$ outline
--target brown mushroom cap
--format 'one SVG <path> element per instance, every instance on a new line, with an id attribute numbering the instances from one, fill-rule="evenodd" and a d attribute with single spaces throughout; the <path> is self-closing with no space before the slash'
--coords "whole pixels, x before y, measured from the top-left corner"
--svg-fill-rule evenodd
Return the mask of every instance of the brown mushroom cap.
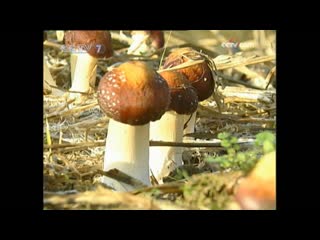
<path id="1" fill-rule="evenodd" d="M 115 120 L 126 124 L 137 125 L 144 125 L 151 121 L 159 120 L 169 107 L 170 101 L 170 92 L 167 82 L 155 71 L 146 63 L 139 61 L 131 61 L 122 64 L 104 75 L 99 84 L 98 89 L 98 101 L 101 108 L 107 115 Z"/>
<path id="2" fill-rule="evenodd" d="M 191 114 L 195 111 L 196 111 L 198 104 L 198 98 L 196 90 L 191 85 L 187 78 L 182 74 L 178 72 L 174 71 L 166 71 L 166 72 L 159 73 L 167 82 L 169 86 L 171 94 L 171 102 L 169 108 L 170 109 L 175 111 L 179 114 Z"/>
<path id="3" fill-rule="evenodd" d="M 198 96 L 198 101 L 202 101 L 206 99 L 211 96 L 214 90 L 215 83 L 213 75 L 206 61 L 201 63 L 184 68 L 176 70 L 177 71 L 183 73 L 188 79 L 191 83 L 193 87 L 197 90 Z M 199 53 L 191 48 L 181 48 L 173 51 L 169 54 L 164 63 L 163 66 L 164 69 L 176 66 L 189 61 L 188 57 L 194 60 L 200 60 L 205 58 L 199 54 Z"/>
<path id="4" fill-rule="evenodd" d="M 98 58 L 111 57 L 113 54 L 112 46 L 111 35 L 109 31 L 69 31 L 65 33 L 65 44 L 68 48 L 75 49 L 79 49 L 84 50 L 93 57 Z"/>

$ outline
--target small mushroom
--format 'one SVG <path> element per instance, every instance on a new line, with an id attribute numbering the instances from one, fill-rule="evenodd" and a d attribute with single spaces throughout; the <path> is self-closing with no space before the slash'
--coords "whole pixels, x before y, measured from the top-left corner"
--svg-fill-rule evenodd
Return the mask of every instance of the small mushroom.
<path id="1" fill-rule="evenodd" d="M 153 30 L 151 31 L 131 31 L 131 34 L 133 41 L 127 51 L 128 54 L 133 54 L 137 55 L 146 54 L 150 54 L 154 52 L 156 50 L 163 47 L 164 45 L 164 35 L 163 31 Z"/>
<path id="2" fill-rule="evenodd" d="M 191 114 L 197 109 L 198 103 L 198 99 L 196 90 L 191 85 L 187 78 L 181 73 L 174 71 L 168 71 L 160 73 L 160 74 L 167 82 L 169 86 L 171 95 L 171 102 L 168 111 L 162 116 L 160 120 L 150 124 L 150 139 L 160 141 L 179 142 L 183 142 L 183 134 L 184 118 L 185 114 Z M 182 147 L 150 147 L 150 168 L 152 173 L 159 183 L 163 183 L 163 178 L 167 176 L 177 167 L 182 165 Z"/>
<path id="3" fill-rule="evenodd" d="M 64 38 L 64 33 L 66 33 L 62 30 L 57 30 L 56 33 L 57 41 L 59 42 L 63 42 Z"/>
<path id="4" fill-rule="evenodd" d="M 90 83 L 93 87 L 95 85 L 96 77 L 96 72 L 97 62 L 98 58 L 111 57 L 113 53 L 112 49 L 111 38 L 111 34 L 107 31 L 69 31 L 65 33 L 65 44 L 66 50 L 71 51 L 71 73 L 72 85 L 70 89 L 72 91 L 87 93 L 90 88 Z"/>
<path id="5" fill-rule="evenodd" d="M 170 94 L 167 82 L 155 71 L 146 63 L 139 61 L 130 61 L 120 65 L 104 75 L 99 84 L 98 91 L 98 100 L 100 107 L 110 118 L 106 143 L 106 147 L 104 161 L 104 170 L 106 171 L 115 168 L 139 180 L 146 185 L 150 185 L 149 172 L 149 122 L 159 120 L 168 108 L 170 101 Z M 114 180 L 110 178 L 104 177 L 104 182 L 108 185 L 119 191 L 127 191 L 133 189 L 129 185 Z"/>

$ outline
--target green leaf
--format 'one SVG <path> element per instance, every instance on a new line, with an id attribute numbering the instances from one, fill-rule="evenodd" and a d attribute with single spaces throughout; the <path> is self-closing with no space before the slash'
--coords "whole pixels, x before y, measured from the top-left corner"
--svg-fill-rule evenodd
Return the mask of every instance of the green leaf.
<path id="1" fill-rule="evenodd" d="M 231 148 L 227 149 L 227 151 L 228 155 L 235 156 L 236 152 L 236 150 L 234 148 Z"/>
<path id="2" fill-rule="evenodd" d="M 222 162 L 222 161 L 221 157 L 213 157 L 212 156 L 204 158 L 205 161 L 212 163 L 218 163 Z"/>
<path id="3" fill-rule="evenodd" d="M 240 146 L 237 144 L 235 145 L 234 146 L 233 148 L 237 151 L 240 150 Z"/>
<path id="4" fill-rule="evenodd" d="M 222 139 L 226 139 L 230 137 L 230 133 L 224 132 L 218 134 L 218 138 L 222 140 Z"/>
<path id="5" fill-rule="evenodd" d="M 262 132 L 256 135 L 256 142 L 255 140 L 256 145 L 258 145 L 262 146 L 265 140 L 266 141 L 271 141 L 269 142 L 275 143 L 276 139 L 274 134 L 268 131 L 263 131 L 265 132 Z"/>
<path id="6" fill-rule="evenodd" d="M 227 161 L 223 162 L 222 161 L 221 166 L 224 168 L 230 168 L 231 167 L 231 163 Z"/>
<path id="7" fill-rule="evenodd" d="M 238 140 L 236 137 L 231 137 L 230 142 L 230 143 L 235 144 L 239 141 Z"/>
<path id="8" fill-rule="evenodd" d="M 228 140 L 224 139 L 221 141 L 221 146 L 227 148 L 231 147 L 231 144 Z"/>
<path id="9" fill-rule="evenodd" d="M 275 147 L 273 143 L 269 141 L 265 141 L 263 144 L 263 148 L 264 154 L 266 154 L 275 150 Z"/>
<path id="10" fill-rule="evenodd" d="M 241 163 L 246 161 L 246 154 L 242 152 L 236 154 L 238 155 L 236 156 L 237 160 Z"/>

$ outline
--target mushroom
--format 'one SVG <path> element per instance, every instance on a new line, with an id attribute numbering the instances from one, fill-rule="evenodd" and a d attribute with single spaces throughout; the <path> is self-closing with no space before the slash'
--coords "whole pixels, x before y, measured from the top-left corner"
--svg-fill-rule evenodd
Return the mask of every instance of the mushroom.
<path id="1" fill-rule="evenodd" d="M 63 42 L 64 38 L 64 31 L 62 30 L 57 30 L 56 33 L 57 41 L 59 42 Z"/>
<path id="2" fill-rule="evenodd" d="M 169 86 L 171 95 L 171 102 L 168 111 L 162 116 L 160 120 L 150 124 L 150 139 L 152 140 L 178 142 L 182 142 L 183 138 L 184 114 L 191 114 L 197 109 L 198 103 L 198 99 L 196 90 L 191 85 L 187 78 L 181 73 L 173 71 L 168 71 L 160 73 L 160 74 L 167 82 Z M 152 173 L 158 182 L 159 183 L 163 183 L 163 177 L 167 176 L 177 167 L 182 165 L 182 147 L 152 147 L 150 150 L 150 168 Z"/>
<path id="3" fill-rule="evenodd" d="M 164 35 L 162 31 L 154 30 L 150 31 L 131 31 L 131 34 L 133 41 L 127 51 L 128 54 L 133 54 L 140 55 L 141 53 L 146 54 L 150 54 L 156 50 L 163 47 L 164 45 Z"/>
<path id="4" fill-rule="evenodd" d="M 198 98 L 199 102 L 204 100 L 210 97 L 214 91 L 215 82 L 214 77 L 210 68 L 207 61 L 176 70 L 180 72 L 186 76 L 196 90 L 198 94 Z M 187 47 L 188 48 L 179 48 L 174 50 L 169 54 L 164 63 L 162 68 L 165 69 L 171 68 L 187 62 L 191 60 L 206 60 L 204 56 L 197 51 L 191 48 Z M 187 116 L 185 118 L 185 122 L 189 121 L 187 127 L 184 131 L 184 134 L 193 133 L 194 131 L 196 117 L 196 113 L 193 113 L 190 120 L 188 119 L 191 117 Z M 187 139 L 192 139 L 191 137 Z"/>
<path id="5" fill-rule="evenodd" d="M 89 92 L 90 85 L 95 86 L 96 76 L 97 58 L 109 57 L 113 54 L 111 42 L 111 34 L 107 31 L 69 31 L 65 33 L 65 44 L 67 49 L 71 51 L 71 73 L 72 85 L 70 90 L 78 92 L 85 93 Z"/>
<path id="6" fill-rule="evenodd" d="M 276 207 L 276 155 L 274 151 L 263 156 L 256 165 L 246 178 L 242 179 L 236 189 L 235 198 L 240 205 L 242 209 L 249 210 L 260 210 L 275 209 Z"/>
<path id="7" fill-rule="evenodd" d="M 170 101 L 170 94 L 167 82 L 155 71 L 146 63 L 139 61 L 129 61 L 118 66 L 105 74 L 101 80 L 98 87 L 98 100 L 100 107 L 110 118 L 106 143 L 106 147 L 104 159 L 104 170 L 106 171 L 115 168 L 139 180 L 146 185 L 150 185 L 149 170 L 149 122 L 159 120 L 168 108 Z M 119 182 L 105 176 L 103 182 L 119 191 L 125 191 L 132 190 L 132 187 L 124 183 Z"/>

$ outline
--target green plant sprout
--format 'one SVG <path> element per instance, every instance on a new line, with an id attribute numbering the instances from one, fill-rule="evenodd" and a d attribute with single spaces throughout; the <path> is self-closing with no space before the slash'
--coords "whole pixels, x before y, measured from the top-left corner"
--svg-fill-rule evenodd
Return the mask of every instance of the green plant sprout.
<path id="1" fill-rule="evenodd" d="M 256 139 L 253 147 L 246 151 L 239 151 L 240 147 L 238 143 L 238 139 L 230 134 L 231 133 L 223 132 L 218 134 L 218 137 L 221 141 L 221 146 L 225 148 L 227 154 L 215 157 L 211 156 L 205 158 L 205 161 L 212 163 L 218 163 L 220 167 L 224 169 L 243 170 L 244 172 L 248 172 L 254 167 L 258 160 L 261 155 L 266 154 L 270 152 L 275 151 L 276 145 L 276 139 L 274 134 L 268 131 L 264 131 L 256 135 Z"/>

